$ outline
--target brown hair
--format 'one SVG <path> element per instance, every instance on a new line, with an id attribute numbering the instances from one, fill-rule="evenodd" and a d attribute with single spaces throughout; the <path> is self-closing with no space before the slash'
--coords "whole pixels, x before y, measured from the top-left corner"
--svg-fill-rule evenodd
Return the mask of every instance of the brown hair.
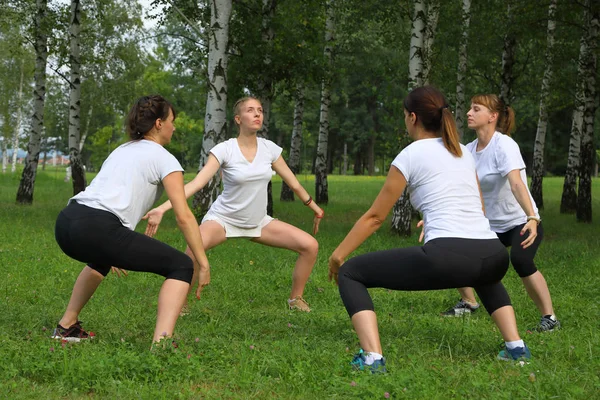
<path id="1" fill-rule="evenodd" d="M 472 97 L 471 103 L 479 104 L 489 109 L 493 113 L 497 113 L 498 115 L 496 129 L 500 132 L 510 136 L 515 128 L 515 113 L 511 106 L 505 104 L 496 94 L 480 94 Z"/>
<path id="2" fill-rule="evenodd" d="M 150 95 L 139 98 L 132 106 L 127 117 L 126 130 L 131 140 L 141 140 L 152 128 L 157 119 L 166 120 L 170 110 L 173 114 L 173 119 L 176 119 L 176 112 L 172 105 L 160 95 Z"/>
<path id="3" fill-rule="evenodd" d="M 443 139 L 444 145 L 449 152 L 455 156 L 462 157 L 462 151 L 460 146 L 459 137 L 455 121 L 444 95 L 437 89 L 431 86 L 425 86 L 414 89 L 408 94 L 404 100 L 404 108 L 410 113 L 415 113 L 418 119 L 426 130 L 434 133 Z"/>

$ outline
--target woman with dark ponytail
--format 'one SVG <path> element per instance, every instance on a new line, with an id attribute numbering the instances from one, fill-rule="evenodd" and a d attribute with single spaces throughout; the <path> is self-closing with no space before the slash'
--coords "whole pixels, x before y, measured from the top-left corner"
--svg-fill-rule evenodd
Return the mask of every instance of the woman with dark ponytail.
<path id="1" fill-rule="evenodd" d="M 402 150 L 392 163 L 385 184 L 371 207 L 357 222 L 329 259 L 329 278 L 338 282 L 340 294 L 358 336 L 362 349 L 351 362 L 355 369 L 384 372 L 386 368 L 379 336 L 374 306 L 367 290 L 375 287 L 407 291 L 445 289 L 471 285 L 477 291 L 504 339 L 506 346 L 497 357 L 504 360 L 530 358 L 530 351 L 519 336 L 514 313 L 509 297 L 501 281 L 508 268 L 508 255 L 503 245 L 492 231 L 484 215 L 473 157 L 459 142 L 455 122 L 444 97 L 437 89 L 428 86 L 414 89 L 404 100 L 404 112 L 407 131 L 414 142 Z M 363 254 L 344 262 L 347 257 L 381 226 L 389 212 L 407 186 L 413 206 L 423 214 L 425 245 Z"/>
<path id="2" fill-rule="evenodd" d="M 169 143 L 174 131 L 175 110 L 170 103 L 160 96 L 143 96 L 132 106 L 127 119 L 126 129 L 131 140 L 115 149 L 104 162 L 99 173 L 85 190 L 70 199 L 67 206 L 58 216 L 55 229 L 56 240 L 66 255 L 87 264 L 79 275 L 66 310 L 51 338 L 73 342 L 92 339 L 95 333 L 84 331 L 78 318 L 81 311 L 112 267 L 121 270 L 151 272 L 166 277 L 159 293 L 157 319 L 152 343 L 171 336 L 191 282 L 193 273 L 193 262 L 187 255 L 159 241 L 134 231 L 135 227 L 160 195 L 164 189 L 173 205 L 178 225 L 196 259 L 202 266 L 209 267 L 196 220 L 186 202 L 181 164 L 163 146 Z"/>
<path id="3" fill-rule="evenodd" d="M 533 260 L 543 237 L 543 228 L 537 207 L 528 189 L 524 162 L 518 145 L 510 136 L 515 127 L 515 114 L 513 109 L 504 103 L 494 94 L 475 95 L 471 100 L 471 108 L 467 114 L 469 127 L 477 132 L 477 139 L 466 146 L 475 160 L 485 206 L 486 216 L 489 220 L 491 228 L 506 247 L 511 247 L 510 258 L 530 297 L 536 305 L 541 315 L 539 326 L 530 329 L 540 332 L 551 331 L 560 328 L 560 323 L 555 316 L 551 297 L 545 278 L 536 267 Z M 456 305 L 442 314 L 448 316 L 457 316 L 476 311 L 479 307 L 471 287 L 458 289 L 462 297 Z"/>

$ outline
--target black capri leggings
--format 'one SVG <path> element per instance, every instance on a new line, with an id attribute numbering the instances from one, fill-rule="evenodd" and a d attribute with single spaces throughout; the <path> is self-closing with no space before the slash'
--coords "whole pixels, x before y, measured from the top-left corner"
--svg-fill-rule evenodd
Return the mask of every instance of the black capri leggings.
<path id="1" fill-rule="evenodd" d="M 368 253 L 352 258 L 343 264 L 338 275 L 339 289 L 342 300 L 350 317 L 359 311 L 368 310 L 374 311 L 374 307 L 367 289 L 377 287 L 403 291 L 434 290 L 465 287 L 474 287 L 489 314 L 501 307 L 511 304 L 510 299 L 501 281 L 508 269 L 509 259 L 507 251 L 498 239 L 483 239 L 439 238 L 427 242 L 424 246 L 420 246 Z"/>
<path id="2" fill-rule="evenodd" d="M 73 201 L 59 214 L 56 222 L 55 231 L 56 241 L 66 255 L 84 263 L 104 276 L 110 271 L 111 266 L 133 271 L 150 272 L 158 274 L 168 279 L 174 279 L 191 283 L 193 272 L 193 262 L 186 254 L 169 246 L 164 243 L 124 227 L 117 216 L 109 212 L 85 206 Z"/>
<path id="3" fill-rule="evenodd" d="M 540 223 L 537 228 L 537 236 L 532 245 L 525 249 L 523 249 L 520 243 L 526 239 L 529 235 L 529 231 L 521 237 L 520 232 L 525 224 L 517 226 L 506 232 L 496 234 L 505 247 L 511 247 L 510 256 L 510 260 L 514 268 L 520 277 L 523 278 L 527 277 L 535 273 L 537 269 L 533 260 L 544 236 L 544 232 L 542 224 Z"/>

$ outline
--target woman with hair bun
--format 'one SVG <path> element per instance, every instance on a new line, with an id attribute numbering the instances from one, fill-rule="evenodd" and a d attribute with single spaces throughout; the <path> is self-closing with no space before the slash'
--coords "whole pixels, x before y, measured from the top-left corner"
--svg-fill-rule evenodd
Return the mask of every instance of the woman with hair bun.
<path id="1" fill-rule="evenodd" d="M 162 146 L 169 143 L 175 130 L 174 121 L 176 114 L 171 104 L 159 95 L 141 97 L 132 107 L 128 115 L 126 128 L 131 140 L 115 149 L 104 162 L 100 171 L 87 188 L 69 200 L 67 207 L 60 212 L 55 227 L 56 240 L 65 254 L 87 264 L 77 278 L 69 303 L 51 338 L 72 342 L 94 339 L 95 333 L 82 330 L 79 314 L 113 266 L 117 271 L 124 270 L 150 272 L 166 277 L 159 292 L 157 317 L 153 338 L 153 344 L 166 337 L 171 337 L 192 279 L 193 267 L 192 260 L 186 254 L 150 237 L 134 231 L 137 224 L 160 196 L 164 188 L 173 206 L 178 225 L 196 259 L 203 267 L 208 267 L 208 262 L 195 218 L 187 204 L 184 192 L 183 169 L 175 157 Z"/>
<path id="2" fill-rule="evenodd" d="M 367 289 L 376 287 L 402 291 L 435 290 L 471 286 L 475 288 L 505 341 L 505 348 L 497 356 L 505 361 L 531 357 L 529 350 L 519 336 L 514 313 L 509 297 L 501 281 L 508 268 L 508 255 L 503 245 L 491 229 L 484 215 L 473 157 L 459 141 L 454 118 L 442 93 L 430 85 L 412 90 L 404 100 L 404 112 L 407 131 L 414 142 L 402 150 L 392 163 L 385 184 L 371 207 L 357 222 L 329 259 L 329 277 L 338 283 L 341 297 L 357 334 L 362 348 L 351 362 L 354 368 L 378 373 L 386 370 L 373 303 Z M 409 191 L 412 205 L 423 214 L 425 244 L 421 246 L 392 249 L 359 255 L 345 262 L 346 258 L 380 227 L 406 187 Z"/>
<path id="3" fill-rule="evenodd" d="M 292 286 L 287 305 L 289 309 L 310 313 L 310 307 L 303 297 L 305 287 L 317 258 L 318 244 L 315 238 L 303 230 L 267 215 L 267 185 L 275 171 L 313 213 L 313 236 L 317 233 L 324 212 L 301 185 L 281 155 L 282 148 L 267 139 L 257 137 L 257 133 L 263 126 L 263 110 L 260 101 L 253 97 L 243 97 L 234 104 L 234 120 L 239 129 L 239 136 L 217 144 L 211 149 L 207 162 L 192 181 L 185 185 L 185 193 L 188 198 L 203 188 L 221 168 L 223 179 L 223 190 L 204 217 L 200 226 L 201 235 L 208 250 L 224 242 L 229 238 L 248 238 L 254 242 L 264 245 L 292 250 L 298 254 L 292 277 Z M 148 212 L 147 234 L 154 235 L 164 213 L 172 207 L 169 201 Z M 210 270 L 196 264 L 194 282 L 199 281 L 195 297 L 200 298 L 201 291 L 210 281 Z"/>
<path id="4" fill-rule="evenodd" d="M 505 104 L 494 94 L 475 95 L 471 100 L 471 107 L 467 114 L 469 127 L 477 132 L 477 139 L 467 145 L 467 149 L 475 159 L 478 176 L 480 180 L 486 215 L 490 222 L 491 229 L 495 232 L 504 246 L 511 247 L 510 256 L 511 263 L 521 278 L 529 296 L 533 300 L 541 314 L 539 325 L 531 330 L 542 332 L 552 331 L 560 327 L 560 323 L 555 316 L 551 296 L 545 278 L 536 267 L 533 260 L 543 237 L 543 228 L 537 207 L 528 189 L 524 162 L 518 145 L 510 136 L 515 126 L 515 117 L 514 110 Z M 442 314 L 448 316 L 458 316 L 476 311 L 479 307 L 471 287 L 458 289 L 462 297 L 457 304 Z"/>

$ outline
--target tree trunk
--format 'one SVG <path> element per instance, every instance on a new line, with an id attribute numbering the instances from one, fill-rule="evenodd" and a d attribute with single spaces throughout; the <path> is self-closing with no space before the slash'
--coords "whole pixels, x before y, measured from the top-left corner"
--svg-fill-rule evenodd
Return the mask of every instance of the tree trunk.
<path id="1" fill-rule="evenodd" d="M 543 78 L 540 94 L 540 101 L 539 116 L 534 149 L 531 188 L 531 194 L 538 208 L 543 210 L 543 190 L 542 186 L 544 171 L 544 150 L 548 119 L 547 110 L 547 104 L 549 93 L 550 82 L 552 78 L 553 70 L 554 46 L 554 34 L 556 26 L 555 16 L 557 4 L 557 0 L 550 0 L 548 15 L 547 38 L 547 46 L 545 59 L 546 67 Z"/>
<path id="2" fill-rule="evenodd" d="M 335 30 L 334 17 L 333 0 L 327 0 L 326 7 L 326 17 L 325 36 L 324 57 L 328 65 L 322 83 L 319 129 L 316 160 L 315 165 L 315 194 L 316 202 L 323 205 L 328 204 L 327 160 L 328 148 L 327 150 L 329 131 L 329 108 L 331 101 L 331 95 L 330 90 L 332 71 L 332 55 L 334 39 L 334 28 Z"/>
<path id="3" fill-rule="evenodd" d="M 19 87 L 18 100 L 17 105 L 18 109 L 17 116 L 17 120 L 14 133 L 12 145 L 13 149 L 11 172 L 16 173 L 17 153 L 19 145 L 22 117 L 23 106 L 22 102 L 23 92 L 24 68 L 24 61 L 22 61 L 21 66 L 21 73 Z"/>
<path id="4" fill-rule="evenodd" d="M 4 98 L 3 101 L 4 102 L 1 106 L 3 110 L 3 115 L 2 119 L 3 123 L 2 128 L 2 132 L 4 140 L 2 142 L 2 172 L 6 173 L 7 168 L 8 164 L 8 142 L 11 129 L 10 124 L 10 112 L 8 104 L 8 99 Z"/>
<path id="5" fill-rule="evenodd" d="M 502 59 L 501 87 L 500 94 L 500 98 L 505 104 L 510 105 L 512 98 L 512 90 L 514 82 L 514 71 L 516 44 L 516 39 L 513 32 L 510 30 L 513 23 L 512 9 L 510 3 L 507 4 L 507 22 L 505 26 L 509 27 L 505 35 L 503 48 Z"/>
<path id="6" fill-rule="evenodd" d="M 415 6 L 411 30 L 408 89 L 409 92 L 423 84 L 423 53 L 425 30 L 425 12 L 423 0 L 414 0 Z M 410 236 L 411 232 L 411 225 L 412 207 L 407 189 L 405 189 L 399 200 L 395 203 L 392 214 L 391 229 L 394 233 L 404 236 Z"/>
<path id="7" fill-rule="evenodd" d="M 211 18 L 208 45 L 209 49 L 208 58 L 207 78 L 208 88 L 205 116 L 205 126 L 199 165 L 199 170 L 204 166 L 213 147 L 224 140 L 227 130 L 227 73 L 228 59 L 227 50 L 229 39 L 229 25 L 232 8 L 232 0 L 215 0 L 211 3 Z M 194 195 L 193 202 L 193 209 L 197 218 L 202 218 L 216 199 L 219 193 L 221 179 L 218 172 L 210 180 L 205 187 Z"/>
<path id="8" fill-rule="evenodd" d="M 258 132 L 258 136 L 269 139 L 270 113 L 273 96 L 273 81 L 269 72 L 272 68 L 271 64 L 272 62 L 271 55 L 274 37 L 274 33 L 272 21 L 275 13 L 276 4 L 276 0 L 262 0 L 263 5 L 262 12 L 262 40 L 265 50 L 263 61 L 263 72 L 260 76 L 258 83 L 258 88 L 259 98 L 262 104 L 263 112 L 263 128 Z M 273 216 L 273 207 L 272 184 L 270 180 L 267 186 L 267 215 Z"/>
<path id="9" fill-rule="evenodd" d="M 70 48 L 70 64 L 71 70 L 69 103 L 69 136 L 68 141 L 70 161 L 71 173 L 73 185 L 73 196 L 86 189 L 86 180 L 85 173 L 79 151 L 81 123 L 80 115 L 81 103 L 81 86 L 80 71 L 81 67 L 80 52 L 80 37 L 81 27 L 80 23 L 81 11 L 80 0 L 71 0 Z"/>
<path id="10" fill-rule="evenodd" d="M 588 55 L 584 61 L 585 78 L 584 83 L 584 94 L 585 108 L 583 116 L 583 126 L 581 140 L 580 171 L 578 190 L 576 217 L 578 222 L 592 222 L 592 203 L 591 180 L 596 154 L 593 141 L 594 137 L 594 126 L 595 114 L 597 106 L 596 101 L 596 64 L 598 40 L 598 36 L 600 28 L 600 8 L 594 7 L 589 0 L 587 4 L 590 10 L 590 13 L 587 26 L 587 46 L 589 50 Z"/>
<path id="11" fill-rule="evenodd" d="M 584 33 L 580 41 L 580 51 L 578 63 L 578 71 L 575 98 L 575 106 L 573 112 L 572 125 L 570 135 L 567 166 L 564 179 L 563 190 L 561 198 L 560 213 L 575 213 L 577 206 L 577 180 L 579 176 L 579 161 L 581 145 L 581 135 L 583 123 L 584 101 L 584 80 L 585 78 L 584 61 L 587 57 L 588 49 Z"/>
<path id="12" fill-rule="evenodd" d="M 462 0 L 462 12 L 461 16 L 462 24 L 462 29 L 459 47 L 459 57 L 457 73 L 456 103 L 455 110 L 456 124 L 461 141 L 464 134 L 465 117 L 466 113 L 465 94 L 465 84 L 467 65 L 467 49 L 469 33 L 470 19 L 470 12 L 471 0 Z"/>
<path id="13" fill-rule="evenodd" d="M 440 7 L 439 0 L 429 0 L 427 6 L 427 16 L 424 40 L 423 41 L 423 85 L 429 85 L 429 78 L 432 62 L 432 51 L 438 22 Z"/>
<path id="14" fill-rule="evenodd" d="M 375 173 L 375 147 L 377 136 L 377 134 L 380 130 L 379 114 L 377 108 L 377 98 L 374 96 L 370 96 L 367 100 L 367 109 L 371 116 L 373 123 L 373 127 L 374 129 L 369 138 L 367 158 L 367 168 L 369 176 L 373 176 Z"/>
<path id="15" fill-rule="evenodd" d="M 88 135 L 89 131 L 90 122 L 92 117 L 93 111 L 93 103 L 90 103 L 90 107 L 88 111 L 88 114 L 84 130 L 79 143 L 79 152 L 81 153 L 85 144 L 86 139 Z"/>
<path id="16" fill-rule="evenodd" d="M 348 162 L 347 143 L 344 143 L 343 158 L 342 164 L 341 175 L 347 175 Z"/>
<path id="17" fill-rule="evenodd" d="M 291 139 L 290 154 L 288 164 L 291 170 L 294 174 L 298 174 L 300 171 L 300 155 L 302 140 L 302 129 L 304 109 L 304 86 L 300 84 L 296 87 L 292 138 Z M 281 201 L 294 201 L 294 193 L 285 182 L 282 182 L 280 198 Z"/>
<path id="18" fill-rule="evenodd" d="M 34 112 L 32 118 L 27 157 L 21 179 L 16 198 L 17 203 L 22 204 L 33 204 L 33 198 L 34 188 L 40 149 L 40 142 L 43 131 L 44 119 L 44 105 L 46 89 L 45 86 L 46 82 L 47 44 L 48 39 L 45 24 L 47 16 L 47 0 L 37 0 L 36 8 L 35 27 L 35 51 L 36 55 L 34 79 L 35 80 L 34 97 L 33 101 L 34 105 Z"/>

